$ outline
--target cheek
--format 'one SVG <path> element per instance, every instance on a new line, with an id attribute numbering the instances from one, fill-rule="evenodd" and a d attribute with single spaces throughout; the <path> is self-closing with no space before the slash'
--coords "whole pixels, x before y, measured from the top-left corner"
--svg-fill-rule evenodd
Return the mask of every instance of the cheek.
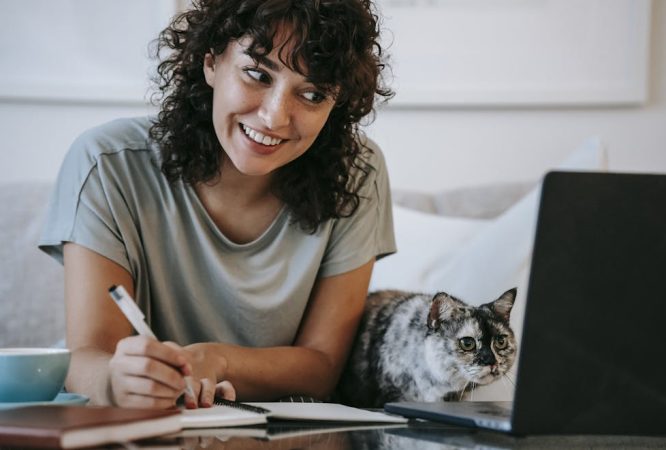
<path id="1" fill-rule="evenodd" d="M 301 136 L 306 137 L 310 140 L 310 145 L 317 138 L 319 134 L 322 130 L 326 123 L 330 115 L 330 110 L 322 112 L 314 113 L 305 116 L 305 119 L 302 123 L 302 127 Z"/>
<path id="2" fill-rule="evenodd" d="M 516 353 L 515 348 L 509 346 L 508 348 L 501 351 L 496 351 L 496 357 L 501 368 L 501 369 L 508 370 L 513 364 L 515 360 Z"/>
<path id="3" fill-rule="evenodd" d="M 219 119 L 224 119 L 226 115 L 235 114 L 241 114 L 252 109 L 252 106 L 255 101 L 255 99 L 251 92 L 249 92 L 241 86 L 236 86 L 233 88 L 216 88 L 213 93 L 213 117 Z"/>
<path id="4" fill-rule="evenodd" d="M 215 89 L 213 92 L 212 107 L 212 114 L 214 122 L 218 122 L 220 117 L 222 117 L 225 113 L 225 107 L 228 103 L 226 100 L 226 96 L 223 90 L 219 89 Z"/>

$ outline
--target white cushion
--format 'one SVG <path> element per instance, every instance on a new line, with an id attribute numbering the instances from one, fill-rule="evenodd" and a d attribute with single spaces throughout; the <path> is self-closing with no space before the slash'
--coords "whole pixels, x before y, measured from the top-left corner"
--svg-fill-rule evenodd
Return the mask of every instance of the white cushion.
<path id="1" fill-rule="evenodd" d="M 479 219 L 490 219 L 495 218 L 505 211 L 523 197 L 536 185 L 536 181 L 503 182 L 449 189 L 443 191 L 425 194 L 421 192 L 399 189 L 392 190 L 393 203 L 404 207 L 442 216 Z"/>
<path id="2" fill-rule="evenodd" d="M 379 261 L 375 266 L 369 290 L 390 289 L 424 292 L 429 292 L 428 280 L 433 270 L 440 266 L 442 262 L 454 258 L 464 246 L 490 224 L 489 220 L 454 218 L 439 216 L 418 211 L 394 204 L 393 209 L 394 223 L 398 253 Z"/>

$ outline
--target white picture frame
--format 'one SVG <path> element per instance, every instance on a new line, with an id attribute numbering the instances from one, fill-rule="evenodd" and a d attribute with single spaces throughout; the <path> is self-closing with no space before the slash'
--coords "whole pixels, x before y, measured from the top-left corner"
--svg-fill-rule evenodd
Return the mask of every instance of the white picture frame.
<path id="1" fill-rule="evenodd" d="M 446 107 L 637 105 L 645 103 L 648 95 L 648 78 L 651 0 L 377 0 L 385 34 L 383 42 L 388 48 L 393 75 L 392 83 L 397 95 L 391 102 L 391 106 Z"/>

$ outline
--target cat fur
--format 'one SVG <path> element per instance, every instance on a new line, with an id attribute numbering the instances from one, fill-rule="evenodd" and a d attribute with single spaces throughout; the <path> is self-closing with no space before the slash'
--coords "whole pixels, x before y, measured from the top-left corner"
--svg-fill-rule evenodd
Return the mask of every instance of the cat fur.
<path id="1" fill-rule="evenodd" d="M 378 291 L 369 295 L 353 348 L 336 390 L 336 401 L 357 407 L 382 407 L 386 402 L 401 401 L 426 401 L 459 400 L 477 385 L 488 384 L 500 378 L 512 367 L 517 351 L 515 337 L 509 323 L 510 314 L 517 292 L 515 288 L 504 293 L 496 300 L 477 307 L 471 306 L 444 292 L 433 295 L 393 291 Z M 476 351 L 463 351 L 459 342 L 462 337 L 474 337 Z M 506 348 L 498 349 L 491 345 L 494 336 L 505 336 Z"/>

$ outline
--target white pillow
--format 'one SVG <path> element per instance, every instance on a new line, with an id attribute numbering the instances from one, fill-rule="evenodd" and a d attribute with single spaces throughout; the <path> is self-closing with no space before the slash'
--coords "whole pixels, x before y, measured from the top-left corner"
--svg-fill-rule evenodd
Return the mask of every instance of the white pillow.
<path id="1" fill-rule="evenodd" d="M 428 292 L 427 279 L 429 269 L 436 267 L 444 261 L 452 258 L 475 236 L 490 224 L 489 220 L 455 218 L 439 216 L 418 211 L 398 205 L 393 205 L 393 215 L 398 253 L 377 261 L 370 284 L 370 290 L 393 289 L 422 292 Z"/>
<path id="2" fill-rule="evenodd" d="M 432 292 L 445 291 L 471 304 L 480 304 L 493 300 L 509 288 L 518 287 L 518 294 L 511 317 L 512 326 L 519 340 L 522 332 L 522 322 L 524 311 L 524 302 L 541 186 L 540 182 L 532 191 L 501 215 L 491 221 L 472 221 L 440 218 L 441 222 L 426 218 L 422 224 L 416 214 L 409 215 L 397 208 L 395 225 L 398 253 L 377 263 L 371 283 L 372 288 L 396 287 L 406 290 L 420 292 Z M 606 151 L 600 139 L 593 138 L 586 141 L 556 169 L 578 171 L 604 171 L 608 168 Z M 508 385 L 501 382 L 476 389 L 473 400 L 511 400 L 513 394 Z"/>
<path id="3" fill-rule="evenodd" d="M 513 287 L 519 287 L 518 296 L 512 318 L 512 324 L 519 335 L 521 331 L 523 298 L 526 290 L 527 271 L 530 261 L 542 182 L 539 182 L 535 188 L 513 206 L 496 218 L 483 230 L 477 234 L 463 247 L 453 255 L 445 256 L 429 267 L 421 267 L 424 273 L 425 289 L 429 291 L 443 290 L 472 304 L 481 304 L 495 299 L 503 292 Z M 557 167 L 558 170 L 585 171 L 607 171 L 607 155 L 602 143 L 597 139 L 590 139 L 585 142 Z"/>

